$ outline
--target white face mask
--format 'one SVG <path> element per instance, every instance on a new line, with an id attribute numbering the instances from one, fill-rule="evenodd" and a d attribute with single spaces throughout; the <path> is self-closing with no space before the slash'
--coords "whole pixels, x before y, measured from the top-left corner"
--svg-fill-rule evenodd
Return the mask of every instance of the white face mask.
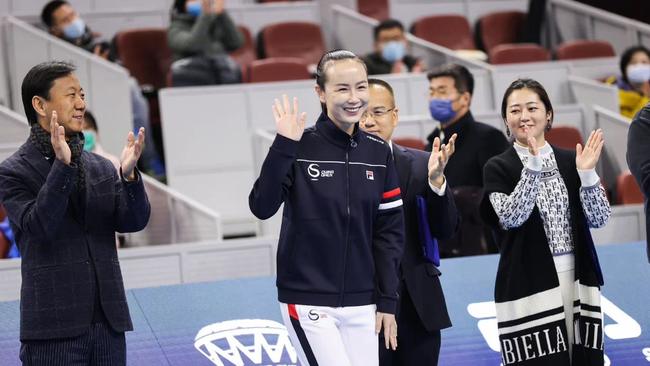
<path id="1" fill-rule="evenodd" d="M 631 65 L 627 67 L 627 77 L 630 82 L 635 83 L 642 83 L 650 80 L 650 64 L 634 64 L 636 65 Z"/>

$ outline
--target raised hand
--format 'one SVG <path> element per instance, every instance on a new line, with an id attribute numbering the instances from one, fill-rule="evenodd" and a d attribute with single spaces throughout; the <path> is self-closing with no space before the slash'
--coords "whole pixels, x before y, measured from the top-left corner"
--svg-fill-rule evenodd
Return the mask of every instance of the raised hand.
<path id="1" fill-rule="evenodd" d="M 278 134 L 298 142 L 301 138 L 305 127 L 306 113 L 302 113 L 298 117 L 298 102 L 297 98 L 293 97 L 293 110 L 289 103 L 289 99 L 287 95 L 282 95 L 283 103 L 281 104 L 279 100 L 275 98 L 275 103 L 272 107 L 277 131 Z"/>
<path id="2" fill-rule="evenodd" d="M 526 139 L 528 148 L 530 155 L 535 156 L 539 155 L 539 149 L 537 146 L 537 142 L 535 138 L 530 132 L 529 128 L 525 128 L 524 131 L 526 134 Z"/>
<path id="3" fill-rule="evenodd" d="M 386 313 L 376 312 L 376 322 L 375 333 L 379 334 L 383 328 L 385 344 L 386 349 L 389 349 L 389 347 L 393 350 L 397 350 L 397 325 L 395 315 Z"/>
<path id="4" fill-rule="evenodd" d="M 65 131 L 64 127 L 58 124 L 57 112 L 53 110 L 51 119 L 50 128 L 51 141 L 56 158 L 67 165 L 69 165 L 71 161 L 71 151 L 66 141 L 65 136 Z"/>
<path id="5" fill-rule="evenodd" d="M 446 145 L 441 143 L 440 139 L 437 136 L 434 140 L 428 163 L 428 176 L 430 183 L 439 189 L 444 183 L 443 173 L 449 159 L 455 151 L 455 141 L 458 135 L 454 133 Z"/>
<path id="6" fill-rule="evenodd" d="M 591 132 L 587 141 L 584 147 L 578 143 L 576 146 L 576 168 L 582 170 L 587 170 L 595 168 L 600 156 L 604 143 L 603 133 L 601 129 L 596 130 Z"/>
<path id="7" fill-rule="evenodd" d="M 123 176 L 129 180 L 134 180 L 135 178 L 134 168 L 142 152 L 145 135 L 145 129 L 141 127 L 139 130 L 137 140 L 136 139 L 134 134 L 131 130 L 128 135 L 126 144 L 121 154 L 121 167 Z"/>

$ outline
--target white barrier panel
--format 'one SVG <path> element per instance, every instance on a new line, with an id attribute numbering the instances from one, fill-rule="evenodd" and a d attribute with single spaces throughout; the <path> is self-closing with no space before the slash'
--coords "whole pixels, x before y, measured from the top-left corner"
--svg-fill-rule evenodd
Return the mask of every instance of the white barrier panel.
<path id="1" fill-rule="evenodd" d="M 619 174 L 629 169 L 626 160 L 626 146 L 628 130 L 630 125 L 630 120 L 620 115 L 618 111 L 615 112 L 598 106 L 593 106 L 595 122 L 595 127 L 603 130 L 604 137 L 606 142 L 601 156 L 602 176 L 609 188 L 614 187 Z"/>
<path id="2" fill-rule="evenodd" d="M 268 153 L 269 149 L 275 138 L 275 132 L 261 129 L 257 129 L 254 133 L 253 138 L 254 172 L 254 176 L 258 177 L 263 163 Z M 279 236 L 280 232 L 283 209 L 283 204 L 278 210 L 275 215 L 268 219 L 264 220 L 258 220 L 259 228 L 259 235 L 268 236 Z"/>
<path id="3" fill-rule="evenodd" d="M 593 80 L 573 75 L 569 75 L 569 82 L 571 90 L 577 102 L 583 105 L 587 117 L 585 121 L 586 126 L 585 131 L 590 131 L 595 128 L 595 124 L 593 106 L 598 104 L 608 110 L 615 111 L 619 111 L 619 106 L 618 89 L 614 86 L 606 84 Z"/>
<path id="4" fill-rule="evenodd" d="M 0 106 L 10 106 L 10 98 L 9 81 L 7 68 L 6 61 L 6 51 L 4 46 L 4 28 L 5 30 L 4 22 L 2 18 L 0 18 Z M 0 14 L 3 14 L 2 4 L 0 6 Z"/>
<path id="5" fill-rule="evenodd" d="M 596 58 L 586 59 L 570 60 L 564 61 L 569 63 L 569 74 L 595 80 L 603 80 L 613 75 L 616 75 L 620 73 L 619 68 L 619 57 L 606 57 L 604 58 Z"/>
<path id="6" fill-rule="evenodd" d="M 616 205 L 612 206 L 612 212 L 609 220 L 607 224 L 604 228 L 596 229 L 591 229 L 593 239 L 596 244 L 606 245 L 612 243 L 627 242 L 627 240 L 634 241 L 645 241 L 646 237 L 644 208 L 642 204 L 636 204 L 632 205 Z"/>
<path id="7" fill-rule="evenodd" d="M 110 124 L 111 128 L 102 128 L 102 143 L 106 150 L 115 155 L 119 155 L 123 147 L 127 133 L 133 128 L 129 81 L 129 76 L 126 70 L 119 66 L 104 60 L 68 43 L 39 30 L 17 19 L 9 17 L 7 21 L 7 48 L 12 95 L 19 97 L 13 98 L 12 109 L 20 114 L 24 114 L 20 93 L 22 81 L 29 69 L 38 63 L 50 60 L 58 60 L 71 61 L 78 67 L 76 73 L 86 93 L 87 108 L 93 112 L 97 119 L 99 126 Z"/>
<path id="8" fill-rule="evenodd" d="M 455 0 L 437 0 L 431 1 L 415 0 L 390 0 L 390 11 L 391 17 L 400 20 L 408 30 L 413 22 L 422 17 L 431 15 L 448 14 L 458 14 L 466 17 L 472 28 L 474 27 L 479 17 L 493 12 L 517 10 L 527 12 L 528 6 L 528 1 L 524 0 L 465 0 L 461 1 Z"/>
<path id="9" fill-rule="evenodd" d="M 650 46 L 650 25 L 583 4 L 576 1 L 560 0 L 550 0 L 549 5 L 549 14 L 548 18 L 554 23 L 549 29 L 560 33 L 553 36 L 554 46 L 561 41 L 567 41 L 581 39 L 596 39 L 609 41 L 619 55 L 627 48 L 640 43 Z"/>
<path id="10" fill-rule="evenodd" d="M 29 134 L 29 127 L 25 117 L 3 106 L 0 106 L 0 144 L 15 143 L 20 143 L 25 142 Z"/>
<path id="11" fill-rule="evenodd" d="M 151 213 L 149 221 L 145 229 L 137 233 L 126 234 L 126 242 L 129 247 L 194 242 L 222 239 L 221 226 L 219 214 L 197 202 L 171 189 L 165 185 L 144 174 L 142 176 L 147 194 L 151 207 Z"/>
<path id="12" fill-rule="evenodd" d="M 275 272 L 275 256 L 277 244 L 277 237 L 265 237 L 219 241 L 215 241 L 135 248 L 125 248 L 118 251 L 122 272 L 126 289 L 149 287 L 250 277 L 273 276 Z M 18 300 L 21 283 L 20 259 L 0 259 L 0 301 Z"/>

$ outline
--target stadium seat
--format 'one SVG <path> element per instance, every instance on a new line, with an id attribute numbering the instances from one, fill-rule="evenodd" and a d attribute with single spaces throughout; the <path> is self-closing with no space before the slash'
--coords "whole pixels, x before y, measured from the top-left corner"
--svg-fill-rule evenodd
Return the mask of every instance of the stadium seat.
<path id="1" fill-rule="evenodd" d="M 325 50 L 325 45 L 321 31 L 321 27 L 317 24 L 308 22 L 284 22 L 270 25 L 263 28 L 260 32 L 258 40 L 258 44 L 263 58 L 278 57 L 295 57 L 302 58 L 308 64 L 317 64 Z"/>
<path id="2" fill-rule="evenodd" d="M 471 33 L 470 25 L 466 18 L 461 15 L 449 14 L 451 15 L 439 15 L 423 17 L 414 22 L 411 27 L 411 32 L 416 36 L 425 40 L 454 50 L 465 49 L 476 49 Z"/>
<path id="3" fill-rule="evenodd" d="M 240 26 L 242 25 L 236 27 L 241 33 L 244 39 L 244 44 L 239 48 L 231 52 L 230 51 L 230 56 L 241 66 L 242 74 L 242 80 L 248 80 L 247 70 L 250 63 L 257 59 L 256 54 L 254 41 L 250 31 L 246 26 Z"/>
<path id="4" fill-rule="evenodd" d="M 559 60 L 566 60 L 601 57 L 612 57 L 616 56 L 615 51 L 611 44 L 605 41 L 591 40 L 577 40 L 563 43 L 556 48 L 556 58 Z"/>
<path id="5" fill-rule="evenodd" d="M 505 11 L 492 13 L 480 17 L 477 23 L 477 32 L 480 44 L 486 52 L 490 52 L 496 45 L 516 43 L 526 16 L 525 13 L 518 11 Z"/>
<path id="6" fill-rule="evenodd" d="M 581 134 L 579 130 L 573 127 L 569 126 L 553 126 L 550 131 L 547 131 L 545 135 L 546 140 L 551 144 L 557 147 L 574 151 L 577 143 L 583 144 L 583 139 Z"/>
<path id="7" fill-rule="evenodd" d="M 138 82 L 142 86 L 148 86 L 156 90 L 167 86 L 167 76 L 171 62 L 171 52 L 168 46 L 167 39 L 167 30 L 164 28 L 148 28 L 119 32 L 116 36 L 116 42 L 121 61 L 124 67 L 128 69 L 131 74 Z"/>
<path id="8" fill-rule="evenodd" d="M 389 18 L 389 5 L 388 0 L 357 0 L 357 8 L 358 12 L 369 17 L 376 19 L 381 21 Z"/>
<path id="9" fill-rule="evenodd" d="M 620 174 L 617 179 L 617 185 L 616 189 L 617 195 L 617 203 L 625 205 L 626 204 L 639 204 L 644 202 L 644 197 L 635 179 L 629 171 L 627 171 Z"/>
<path id="10" fill-rule="evenodd" d="M 549 51 L 539 45 L 530 43 L 523 43 L 519 44 L 502 44 L 494 47 L 490 50 L 489 57 L 490 64 L 501 64 L 522 63 L 547 61 L 551 60 L 551 55 Z"/>
<path id="11" fill-rule="evenodd" d="M 249 77 L 248 81 L 253 83 L 258 82 L 283 81 L 292 80 L 301 80 L 310 79 L 311 75 L 305 63 L 301 58 L 286 57 L 284 58 L 269 58 L 260 60 L 256 60 L 251 63 L 248 71 Z"/>
<path id="12" fill-rule="evenodd" d="M 412 137 L 403 137 L 399 138 L 395 138 L 391 140 L 397 144 L 402 146 L 419 150 L 425 150 L 426 145 L 425 144 L 420 138 Z"/>

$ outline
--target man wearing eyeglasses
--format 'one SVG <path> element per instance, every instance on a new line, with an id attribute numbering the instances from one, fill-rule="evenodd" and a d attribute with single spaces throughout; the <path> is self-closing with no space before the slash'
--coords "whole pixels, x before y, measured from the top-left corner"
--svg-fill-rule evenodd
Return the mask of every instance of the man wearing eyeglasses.
<path id="1" fill-rule="evenodd" d="M 397 316 L 399 347 L 394 351 L 381 346 L 386 343 L 380 340 L 380 366 L 405 365 L 437 365 L 441 339 L 440 330 L 451 326 L 439 278 L 439 257 L 436 239 L 450 238 L 455 232 L 459 222 L 455 205 L 443 173 L 448 160 L 454 153 L 456 136 L 451 136 L 447 145 L 441 144 L 439 139 L 435 139 L 431 153 L 399 146 L 390 140 L 398 121 L 398 109 L 395 104 L 393 91 L 389 84 L 380 79 L 369 79 L 369 102 L 367 110 L 360 119 L 360 127 L 367 132 L 374 134 L 387 141 L 392 150 L 399 179 L 404 205 L 406 243 L 401 261 L 399 296 Z"/>

